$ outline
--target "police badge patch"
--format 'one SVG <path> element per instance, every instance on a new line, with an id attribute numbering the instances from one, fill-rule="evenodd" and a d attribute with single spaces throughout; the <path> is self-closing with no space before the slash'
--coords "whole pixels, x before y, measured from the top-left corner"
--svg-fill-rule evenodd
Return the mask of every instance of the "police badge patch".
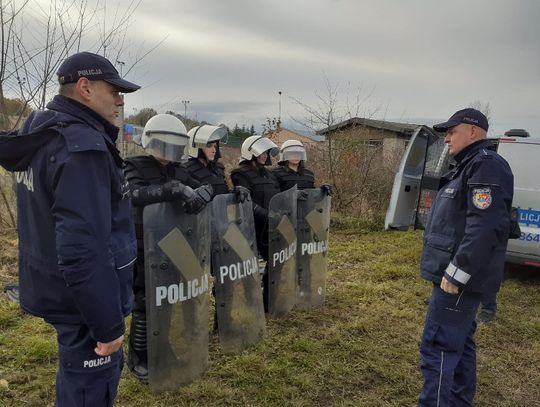
<path id="1" fill-rule="evenodd" d="M 486 209 L 491 205 L 492 201 L 491 188 L 486 187 L 484 188 L 477 188 L 473 189 L 472 193 L 473 203 L 477 208 L 482 210 Z"/>

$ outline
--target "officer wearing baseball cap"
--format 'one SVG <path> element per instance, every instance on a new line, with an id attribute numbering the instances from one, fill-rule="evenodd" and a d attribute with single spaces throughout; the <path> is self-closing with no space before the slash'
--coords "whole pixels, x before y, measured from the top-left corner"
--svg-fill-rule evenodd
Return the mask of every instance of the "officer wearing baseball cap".
<path id="1" fill-rule="evenodd" d="M 440 188 L 431 210 L 424 234 L 424 243 L 421 261 L 421 276 L 434 284 L 429 304 L 420 348 L 421 362 L 424 383 L 418 406 L 472 406 L 476 388 L 476 355 L 473 337 L 476 327 L 475 316 L 483 294 L 498 291 L 502 280 L 506 248 L 510 227 L 510 214 L 513 195 L 513 176 L 508 163 L 491 148 L 491 142 L 487 139 L 488 121 L 484 114 L 475 109 L 469 108 L 456 112 L 448 121 L 435 125 L 434 129 L 446 134 L 444 140 L 457 163 L 456 167 L 442 178 Z"/>
<path id="2" fill-rule="evenodd" d="M 80 78 L 86 78 L 92 81 L 105 81 L 122 93 L 129 93 L 138 90 L 140 86 L 127 81 L 119 76 L 118 72 L 107 58 L 100 55 L 88 52 L 81 52 L 68 57 L 61 65 L 57 73 L 60 85 L 72 83 L 77 83 Z"/>
<path id="3" fill-rule="evenodd" d="M 120 78 L 117 71 L 107 59 L 96 54 L 81 52 L 68 57 L 58 69 L 59 91 L 44 111 L 33 111 L 18 134 L 0 135 L 0 164 L 10 171 L 17 171 L 22 175 L 17 189 L 18 211 L 20 304 L 26 312 L 42 318 L 56 329 L 59 352 L 59 367 L 56 379 L 56 406 L 111 406 L 115 398 L 123 364 L 124 318 L 131 310 L 133 300 L 132 283 L 132 270 L 136 255 L 136 243 L 127 183 L 122 172 L 123 161 L 114 145 L 119 129 L 113 124 L 124 102 L 119 92 L 128 93 L 137 90 L 139 86 Z"/>
<path id="4" fill-rule="evenodd" d="M 465 124 L 474 125 L 482 129 L 487 132 L 488 128 L 488 121 L 485 115 L 481 112 L 473 108 L 466 108 L 461 110 L 460 110 L 453 114 L 448 121 L 438 124 L 432 127 L 437 131 L 442 132 L 446 132 L 450 128 L 456 126 L 460 124 Z"/>

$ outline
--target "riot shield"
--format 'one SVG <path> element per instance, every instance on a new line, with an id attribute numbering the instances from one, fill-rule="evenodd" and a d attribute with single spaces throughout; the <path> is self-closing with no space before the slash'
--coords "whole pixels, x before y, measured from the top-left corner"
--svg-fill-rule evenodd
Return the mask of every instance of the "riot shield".
<path id="1" fill-rule="evenodd" d="M 306 189 L 302 192 L 308 195 L 297 202 L 298 208 L 297 232 L 298 244 L 297 257 L 298 287 L 297 306 L 302 309 L 308 309 L 320 306 L 324 303 L 326 278 L 328 261 L 327 259 L 331 198 L 319 189 Z"/>
<path id="2" fill-rule="evenodd" d="M 297 241 L 296 234 L 297 212 L 297 186 L 273 196 L 269 204 L 269 242 L 268 271 L 269 317 L 282 317 L 292 309 L 296 302 L 296 259 Z"/>
<path id="3" fill-rule="evenodd" d="M 210 261 L 210 226 L 209 207 L 197 215 L 186 214 L 181 204 L 172 202 L 154 204 L 146 207 L 143 214 L 144 232 L 148 359 L 149 385 L 153 391 L 173 390 L 192 381 L 206 370 L 208 363 L 208 296 Z"/>
<path id="4" fill-rule="evenodd" d="M 250 346 L 254 345 L 262 339 L 266 326 L 260 277 L 258 266 L 257 250 L 252 205 L 251 201 L 237 202 L 234 194 L 224 194 L 215 196 L 212 203 L 212 268 L 214 277 L 215 297 L 220 344 L 224 353 L 238 353 Z"/>

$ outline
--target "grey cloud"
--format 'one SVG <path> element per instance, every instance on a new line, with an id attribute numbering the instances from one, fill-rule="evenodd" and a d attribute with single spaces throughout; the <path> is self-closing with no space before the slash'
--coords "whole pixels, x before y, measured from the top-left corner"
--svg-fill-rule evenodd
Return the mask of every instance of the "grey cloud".
<path id="1" fill-rule="evenodd" d="M 536 22 L 540 12 L 540 2 L 529 0 L 514 2 L 499 0 L 436 2 L 427 0 L 382 2 L 343 0 L 264 1 L 260 0 L 196 1 L 141 3 L 138 20 L 151 17 L 151 24 L 137 23 L 136 37 L 147 38 L 163 36 L 169 30 L 178 29 L 138 72 L 147 88 L 132 96 L 134 104 L 165 102 L 182 98 L 210 103 L 204 113 L 232 121 L 244 117 L 247 123 L 277 115 L 276 91 L 281 90 L 313 104 L 314 91 L 321 88 L 323 70 L 335 82 L 349 81 L 375 89 L 376 102 L 389 107 L 388 115 L 394 117 L 444 117 L 461 106 L 478 99 L 490 102 L 495 116 L 505 120 L 529 115 L 538 118 L 537 105 L 540 83 L 538 76 L 540 65 L 540 25 Z M 296 106 L 287 106 L 288 115 L 296 114 Z M 227 99 L 233 108 L 226 110 Z"/>

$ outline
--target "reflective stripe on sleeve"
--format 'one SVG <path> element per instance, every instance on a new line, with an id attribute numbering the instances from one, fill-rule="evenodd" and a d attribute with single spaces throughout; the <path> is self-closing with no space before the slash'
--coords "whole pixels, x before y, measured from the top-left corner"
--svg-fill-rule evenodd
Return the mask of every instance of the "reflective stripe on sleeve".
<path id="1" fill-rule="evenodd" d="M 118 270 L 120 270 L 129 266 L 133 264 L 137 259 L 137 257 L 134 258 L 129 262 L 128 263 L 121 266 L 117 267 Z"/>
<path id="2" fill-rule="evenodd" d="M 471 275 L 460 269 L 451 263 L 450 263 L 445 270 L 447 274 L 455 280 L 462 284 L 467 284 L 467 283 L 471 277 Z"/>

